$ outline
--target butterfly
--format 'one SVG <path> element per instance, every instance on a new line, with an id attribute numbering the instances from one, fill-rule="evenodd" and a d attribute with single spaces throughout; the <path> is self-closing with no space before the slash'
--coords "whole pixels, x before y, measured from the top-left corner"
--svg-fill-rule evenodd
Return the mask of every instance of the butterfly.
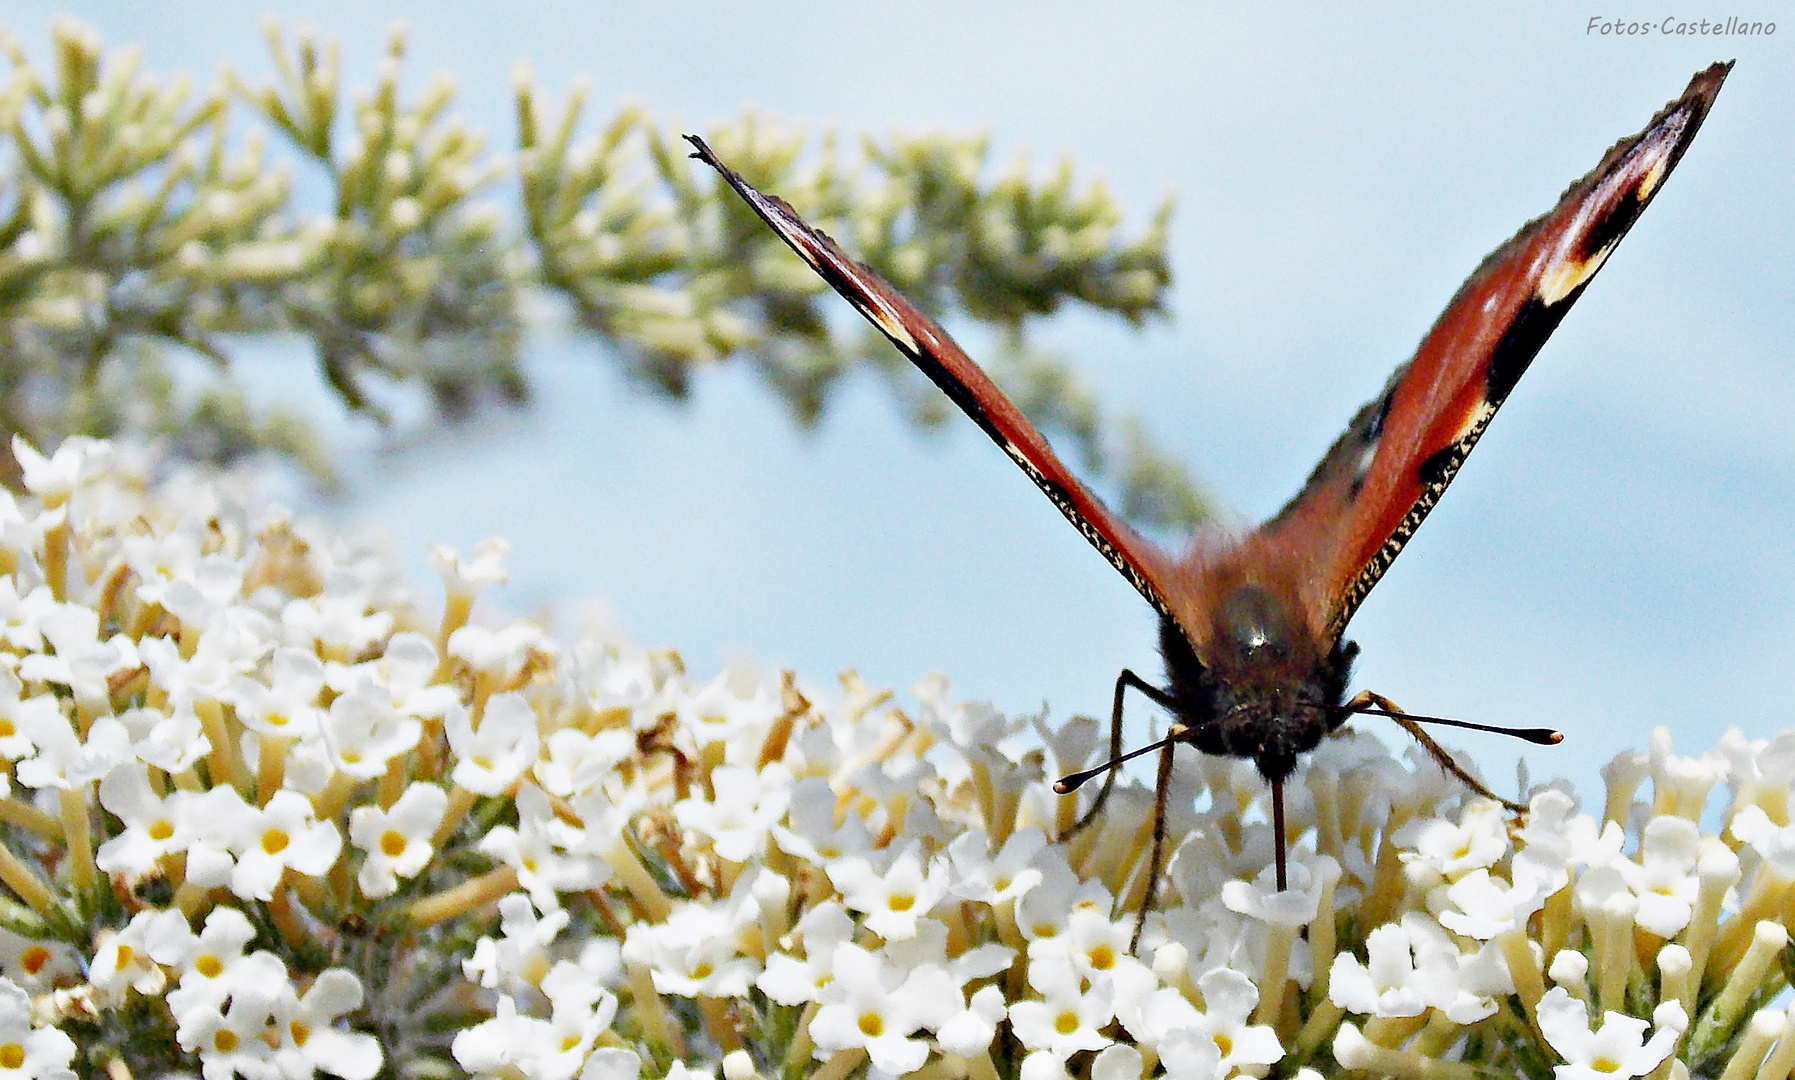
<path id="1" fill-rule="evenodd" d="M 699 137 L 687 135 L 695 157 L 711 166 L 783 240 L 892 342 L 998 444 L 1158 614 L 1167 685 L 1157 686 L 1124 668 L 1114 685 L 1109 762 L 1055 784 L 1062 795 L 1101 773 L 1107 781 L 1075 829 L 1089 823 L 1103 807 L 1121 761 L 1158 749 L 1158 798 L 1137 943 L 1162 865 L 1168 789 L 1175 746 L 1185 742 L 1203 753 L 1250 759 L 1271 788 L 1277 887 L 1287 888 L 1283 786 L 1300 757 L 1355 714 L 1395 718 L 1450 772 L 1488 798 L 1497 798 L 1422 732 L 1420 720 L 1513 734 L 1537 743 L 1555 743 L 1563 736 L 1547 729 L 1500 729 L 1458 721 L 1410 716 L 1376 693 L 1345 697 L 1357 645 L 1344 637 L 1352 616 L 1424 520 L 1529 364 L 1653 197 L 1694 138 L 1732 65 L 1709 66 L 1639 134 L 1618 143 L 1549 210 L 1488 256 L 1457 292 L 1413 355 L 1359 411 L 1292 500 L 1257 529 L 1238 537 L 1200 535 L 1185 554 L 1175 557 L 1137 533 L 1105 507 L 1058 458 L 1045 439 L 936 322 L 779 199 L 761 194 L 723 163 Z M 1131 688 L 1174 717 L 1164 741 L 1122 754 L 1122 703 Z"/>

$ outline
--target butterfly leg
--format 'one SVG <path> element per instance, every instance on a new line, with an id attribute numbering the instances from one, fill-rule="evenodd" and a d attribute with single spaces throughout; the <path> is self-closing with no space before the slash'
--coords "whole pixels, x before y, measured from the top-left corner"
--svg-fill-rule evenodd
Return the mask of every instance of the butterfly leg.
<path id="1" fill-rule="evenodd" d="M 1161 749 L 1157 773 L 1153 831 L 1145 891 L 1142 898 L 1140 913 L 1130 942 L 1130 955 L 1136 952 L 1148 916 L 1154 908 L 1158 883 L 1163 864 L 1163 850 L 1167 826 L 1167 814 L 1172 767 L 1177 743 L 1176 737 L 1184 728 L 1174 722 L 1169 733 L 1172 737 L 1165 742 Z"/>
<path id="2" fill-rule="evenodd" d="M 1113 762 L 1122 757 L 1124 695 L 1127 688 L 1131 686 L 1168 711 L 1176 712 L 1171 695 L 1148 683 L 1130 670 L 1124 668 L 1116 681 L 1113 698 L 1110 737 L 1109 760 Z M 1060 839 L 1068 839 L 1082 830 L 1096 818 L 1104 805 L 1114 785 L 1117 770 L 1110 769 L 1092 806 Z"/>
<path id="3" fill-rule="evenodd" d="M 1401 708 L 1384 696 L 1370 691 L 1361 691 L 1343 706 L 1349 713 L 1371 708 L 1379 709 L 1414 738 L 1442 769 L 1481 796 L 1498 802 L 1511 812 L 1517 814 L 1525 813 L 1526 807 L 1497 795 L 1461 766 L 1415 721 L 1407 718 Z"/>

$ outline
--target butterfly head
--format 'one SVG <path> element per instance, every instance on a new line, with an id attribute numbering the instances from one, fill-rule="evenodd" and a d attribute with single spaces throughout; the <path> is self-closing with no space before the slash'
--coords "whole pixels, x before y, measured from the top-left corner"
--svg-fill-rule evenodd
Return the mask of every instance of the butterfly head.
<path id="1" fill-rule="evenodd" d="M 1299 755 L 1315 747 L 1345 716 L 1341 706 L 1356 645 L 1325 640 L 1311 628 L 1295 598 L 1260 583 L 1237 582 L 1217 594 L 1208 619 L 1194 634 L 1170 618 L 1162 626 L 1162 648 L 1180 721 L 1188 730 L 1187 740 L 1205 753 L 1252 759 L 1266 779 L 1280 779 L 1292 773 Z"/>

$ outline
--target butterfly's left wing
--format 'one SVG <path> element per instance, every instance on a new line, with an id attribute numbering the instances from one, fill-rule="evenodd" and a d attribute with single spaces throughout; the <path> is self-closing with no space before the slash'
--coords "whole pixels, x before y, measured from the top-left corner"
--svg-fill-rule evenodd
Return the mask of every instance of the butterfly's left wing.
<path id="1" fill-rule="evenodd" d="M 1003 449 L 1078 530 L 1164 618 L 1173 618 L 1166 600 L 1170 561 L 1159 549 L 1110 512 L 1061 461 L 1038 430 L 937 323 L 870 268 L 855 261 L 821 231 L 810 226 L 783 200 L 762 194 L 717 158 L 700 137 L 688 135 L 695 157 L 713 167 L 772 230 L 894 344 Z"/>
<path id="2" fill-rule="evenodd" d="M 1301 493 L 1261 528 L 1261 534 L 1300 551 L 1320 553 L 1321 577 L 1309 583 L 1305 604 L 1336 641 L 1354 612 L 1438 500 L 1510 390 L 1681 157 L 1703 121 L 1731 66 L 1717 63 L 1694 77 L 1683 95 L 1658 114 L 1643 132 L 1614 146 L 1592 172 L 1571 186 L 1552 211 L 1532 222 L 1490 256 L 1464 284 L 1407 364 L 1397 370 L 1378 397 L 1366 405 L 1319 464 Z"/>

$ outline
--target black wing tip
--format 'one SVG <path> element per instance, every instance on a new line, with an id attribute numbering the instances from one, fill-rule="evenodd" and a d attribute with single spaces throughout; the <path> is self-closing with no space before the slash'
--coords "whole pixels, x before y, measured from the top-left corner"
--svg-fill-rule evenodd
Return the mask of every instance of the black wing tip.
<path id="1" fill-rule="evenodd" d="M 1682 108 L 1693 108 L 1703 115 L 1708 111 L 1737 60 L 1716 61 L 1693 76 L 1683 94 L 1668 107 L 1667 112 Z"/>
<path id="2" fill-rule="evenodd" d="M 694 148 L 688 156 L 721 171 L 728 171 L 702 137 L 688 133 L 681 136 Z"/>

